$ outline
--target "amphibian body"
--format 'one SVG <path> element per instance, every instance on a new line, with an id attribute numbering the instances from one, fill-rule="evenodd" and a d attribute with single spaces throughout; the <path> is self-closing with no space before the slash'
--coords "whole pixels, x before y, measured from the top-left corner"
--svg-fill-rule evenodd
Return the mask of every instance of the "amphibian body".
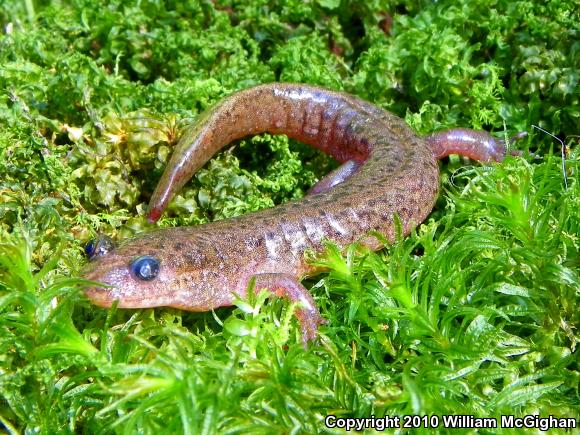
<path id="1" fill-rule="evenodd" d="M 505 153 L 504 144 L 487 133 L 465 129 L 455 129 L 420 138 L 402 119 L 355 96 L 300 84 L 273 83 L 243 90 L 228 97 L 200 117 L 181 138 L 151 199 L 148 215 L 149 222 L 156 222 L 176 192 L 221 148 L 236 139 L 265 132 L 285 135 L 313 146 L 332 156 L 343 165 L 322 180 L 302 199 L 250 214 L 194 227 L 170 228 L 146 233 L 125 241 L 115 248 L 100 240 L 89 250 L 92 257 L 84 272 L 85 278 L 104 283 L 111 287 L 92 287 L 86 290 L 87 296 L 97 305 L 108 307 L 117 299 L 120 308 L 138 308 L 168 306 L 194 311 L 202 311 L 233 304 L 234 292 L 243 296 L 252 278 L 257 289 L 267 288 L 273 293 L 302 303 L 296 314 L 301 323 L 304 340 L 312 340 L 322 319 L 309 292 L 300 282 L 303 277 L 317 273 L 317 269 L 306 263 L 303 255 L 306 250 L 322 252 L 326 238 L 342 246 L 357 241 L 376 251 L 382 244 L 369 233 L 377 231 L 393 242 L 395 234 L 395 214 L 399 217 L 405 235 L 425 219 L 434 206 L 439 190 L 439 172 L 437 159 L 452 153 L 462 154 L 481 161 L 502 160 Z"/>

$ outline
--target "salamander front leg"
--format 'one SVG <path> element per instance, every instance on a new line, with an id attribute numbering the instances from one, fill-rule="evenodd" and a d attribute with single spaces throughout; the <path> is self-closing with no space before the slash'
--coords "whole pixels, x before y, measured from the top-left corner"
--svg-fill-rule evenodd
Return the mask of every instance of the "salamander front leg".
<path id="1" fill-rule="evenodd" d="M 349 160 L 325 176 L 314 185 L 308 192 L 308 194 L 315 194 L 324 192 L 336 185 L 343 182 L 351 176 L 358 170 L 362 163 L 354 160 Z"/>
<path id="2" fill-rule="evenodd" d="M 321 316 L 310 293 L 294 276 L 287 274 L 266 273 L 262 274 L 254 275 L 255 281 L 255 288 L 258 290 L 265 288 L 274 294 L 279 297 L 285 297 L 293 301 L 299 302 L 300 307 L 296 309 L 295 314 L 301 325 L 302 339 L 304 344 L 316 338 L 319 325 L 326 322 Z"/>

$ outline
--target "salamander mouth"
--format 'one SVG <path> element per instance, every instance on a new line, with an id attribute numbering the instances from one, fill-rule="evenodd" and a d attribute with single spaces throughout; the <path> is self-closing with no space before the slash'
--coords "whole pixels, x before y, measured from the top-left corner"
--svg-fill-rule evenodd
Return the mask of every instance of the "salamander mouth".
<path id="1" fill-rule="evenodd" d="M 84 290 L 84 293 L 87 298 L 91 300 L 92 303 L 100 307 L 107 308 L 111 307 L 114 301 L 114 300 L 111 296 L 111 288 L 107 288 L 99 287 L 93 286 L 95 287 L 90 287 Z"/>
<path id="2" fill-rule="evenodd" d="M 130 309 L 139 309 L 161 307 L 168 307 L 172 305 L 172 300 L 169 298 L 164 298 L 157 295 L 151 297 L 137 296 L 131 296 L 124 294 L 118 294 L 118 290 L 115 286 L 107 287 L 92 286 L 85 289 L 84 292 L 85 296 L 95 305 L 104 308 L 110 308 L 118 300 L 117 308 Z"/>

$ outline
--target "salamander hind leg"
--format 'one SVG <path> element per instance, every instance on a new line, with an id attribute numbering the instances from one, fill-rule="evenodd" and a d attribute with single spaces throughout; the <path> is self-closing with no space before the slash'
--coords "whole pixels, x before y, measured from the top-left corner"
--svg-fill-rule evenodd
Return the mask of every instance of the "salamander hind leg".
<path id="1" fill-rule="evenodd" d="M 301 326 L 302 338 L 304 345 L 316 338 L 319 325 L 327 322 L 321 316 L 310 293 L 293 275 L 286 274 L 267 273 L 254 275 L 255 281 L 255 287 L 257 290 L 266 289 L 279 297 L 285 297 L 292 301 L 299 302 L 300 307 L 296 309 L 295 314 Z"/>
<path id="2" fill-rule="evenodd" d="M 503 160 L 506 154 L 506 146 L 505 141 L 497 138 L 486 132 L 463 128 L 456 128 L 434 133 L 424 138 L 427 143 L 431 148 L 435 158 L 440 159 L 451 154 L 459 154 L 483 162 L 497 161 L 499 162 Z M 512 142 L 520 139 L 526 136 L 527 132 L 521 132 L 511 138 L 508 142 Z"/>
<path id="3" fill-rule="evenodd" d="M 325 176 L 314 185 L 308 192 L 309 195 L 325 192 L 334 186 L 343 182 L 355 173 L 363 163 L 353 160 L 349 160 Z"/>

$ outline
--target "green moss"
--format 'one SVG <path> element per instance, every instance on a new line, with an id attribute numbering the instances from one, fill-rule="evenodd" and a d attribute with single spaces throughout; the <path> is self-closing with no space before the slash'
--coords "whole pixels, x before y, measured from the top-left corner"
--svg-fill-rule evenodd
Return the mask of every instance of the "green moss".
<path id="1" fill-rule="evenodd" d="M 221 0 L 214 2 L 96 1 L 41 2 L 8 0 L 0 4 L 0 366 L 0 420 L 8 432 L 70 433 L 75 432 L 322 432 L 324 415 L 359 417 L 412 414 L 471 414 L 483 417 L 533 414 L 578 417 L 578 351 L 580 242 L 577 132 L 579 99 L 578 15 L 574 1 L 390 2 Z M 129 311 L 95 309 L 81 295 L 82 244 L 99 231 L 122 239 L 149 227 L 143 218 L 146 203 L 183 128 L 214 103 L 238 89 L 276 80 L 303 82 L 349 91 L 401 115 L 421 134 L 454 125 L 511 133 L 527 129 L 532 135 L 521 146 L 534 152 L 491 167 L 463 167 L 457 158 L 443 164 L 443 192 L 431 217 L 410 237 L 376 254 L 352 246 L 343 254 L 331 245 L 320 261 L 330 272 L 308 282 L 325 318 L 320 345 L 304 351 L 290 303 L 253 294 L 232 308 L 197 314 L 166 309 Z M 242 140 L 212 159 L 175 198 L 160 225 L 196 224 L 238 215 L 299 197 L 335 164 L 326 157 L 284 137 L 266 135 Z M 567 189 L 564 185 L 560 153 L 551 137 L 530 128 L 533 123 L 568 140 Z"/>

